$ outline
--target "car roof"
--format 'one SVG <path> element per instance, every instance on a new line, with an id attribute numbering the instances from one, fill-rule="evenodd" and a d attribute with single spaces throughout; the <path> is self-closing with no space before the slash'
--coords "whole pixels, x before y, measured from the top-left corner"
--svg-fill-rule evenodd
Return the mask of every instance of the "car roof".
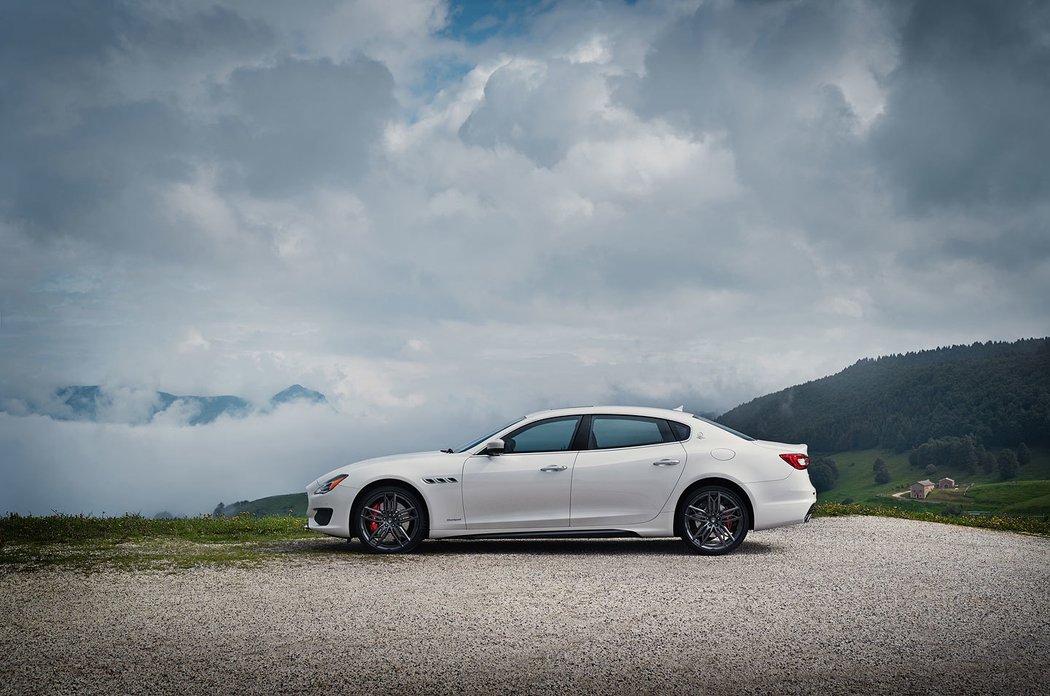
<path id="1" fill-rule="evenodd" d="M 667 409 L 650 407 L 626 406 L 595 406 L 575 407 L 552 409 L 539 411 L 528 414 L 523 418 L 527 420 L 573 415 L 599 414 L 616 415 L 630 415 L 662 418 L 682 421 L 694 415 L 680 410 Z"/>

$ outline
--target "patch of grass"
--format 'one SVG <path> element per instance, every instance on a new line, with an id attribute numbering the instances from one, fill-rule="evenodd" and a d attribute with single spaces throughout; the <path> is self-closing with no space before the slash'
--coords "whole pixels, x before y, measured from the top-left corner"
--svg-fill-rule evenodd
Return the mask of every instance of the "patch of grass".
<path id="1" fill-rule="evenodd" d="M 828 503 L 820 503 L 814 509 L 814 516 L 832 517 L 851 515 L 869 515 L 943 523 L 971 527 L 1023 533 L 1050 537 L 1050 516 L 1036 517 L 1029 516 L 975 515 L 947 515 L 927 509 L 910 508 L 906 506 Z"/>
<path id="2" fill-rule="evenodd" d="M 991 505 L 1012 506 L 1018 503 L 1050 495 L 1050 480 L 1019 480 L 974 486 L 968 493 L 968 497 L 977 502 Z"/>
<path id="3" fill-rule="evenodd" d="M 74 544 L 101 539 L 117 543 L 147 538 L 162 538 L 204 543 L 228 543 L 310 537 L 317 534 L 303 529 L 306 519 L 293 517 L 270 517 L 256 518 L 247 514 L 215 519 L 207 516 L 155 520 L 138 515 L 127 515 L 120 517 L 95 517 L 80 515 L 25 516 L 13 514 L 0 519 L 0 545 L 7 543 Z"/>
<path id="4" fill-rule="evenodd" d="M 928 495 L 927 500 L 936 503 L 955 504 L 966 510 L 992 512 L 1007 515 L 1050 515 L 1050 480 L 1019 480 L 997 483 L 977 484 L 967 489 L 936 489 Z"/>
<path id="5" fill-rule="evenodd" d="M 205 565 L 252 566 L 274 551 L 300 540 L 321 538 L 317 533 L 303 529 L 305 519 L 293 517 L 275 517 L 255 518 L 246 514 L 228 518 L 203 517 L 156 520 L 136 515 L 104 518 L 72 515 L 30 516 L 10 515 L 0 519 L 0 566 L 23 569 L 59 566 L 88 570 L 104 568 L 131 569 L 181 568 Z"/>
<path id="6" fill-rule="evenodd" d="M 1050 495 L 1036 497 L 1006 506 L 1002 510 L 1003 513 L 1007 513 L 1021 515 L 1039 515 L 1050 516 Z"/>

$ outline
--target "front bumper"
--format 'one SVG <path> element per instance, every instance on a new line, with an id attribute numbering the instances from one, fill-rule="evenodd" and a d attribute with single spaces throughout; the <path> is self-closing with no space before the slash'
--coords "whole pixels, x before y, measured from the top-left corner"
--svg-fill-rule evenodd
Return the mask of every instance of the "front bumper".
<path id="1" fill-rule="evenodd" d="M 350 526 L 350 513 L 353 502 L 360 488 L 348 486 L 344 482 L 328 493 L 320 494 L 313 493 L 320 484 L 315 482 L 307 488 L 308 503 L 307 508 L 307 529 L 338 537 L 351 538 L 352 534 Z"/>

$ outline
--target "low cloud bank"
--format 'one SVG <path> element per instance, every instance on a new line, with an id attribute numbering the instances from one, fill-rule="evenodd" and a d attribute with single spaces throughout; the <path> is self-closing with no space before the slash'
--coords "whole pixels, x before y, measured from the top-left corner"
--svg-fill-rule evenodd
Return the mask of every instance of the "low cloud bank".
<path id="1" fill-rule="evenodd" d="M 467 425 L 431 420 L 429 429 L 415 431 L 404 422 L 393 423 L 336 412 L 324 405 L 288 404 L 270 413 L 239 419 L 223 418 L 210 424 L 193 427 L 156 421 L 148 425 L 59 421 L 41 415 L 17 416 L 0 413 L 0 481 L 0 512 L 27 514 L 73 513 L 119 515 L 129 512 L 150 516 L 162 510 L 188 515 L 210 512 L 217 503 L 299 491 L 314 478 L 342 464 L 372 456 L 424 449 L 437 449 L 460 443 L 446 441 L 451 434 L 466 440 L 472 432 Z"/>

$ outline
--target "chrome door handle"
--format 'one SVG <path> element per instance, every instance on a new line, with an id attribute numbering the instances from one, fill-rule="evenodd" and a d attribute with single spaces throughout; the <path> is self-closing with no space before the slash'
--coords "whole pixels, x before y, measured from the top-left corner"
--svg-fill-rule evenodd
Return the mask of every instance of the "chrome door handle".
<path id="1" fill-rule="evenodd" d="M 678 465 L 681 461 L 677 459 L 662 459 L 653 462 L 653 466 L 671 466 Z"/>
<path id="2" fill-rule="evenodd" d="M 567 467 L 563 465 L 547 465 L 549 466 L 542 467 L 539 471 L 546 472 L 553 472 L 564 471 Z"/>

